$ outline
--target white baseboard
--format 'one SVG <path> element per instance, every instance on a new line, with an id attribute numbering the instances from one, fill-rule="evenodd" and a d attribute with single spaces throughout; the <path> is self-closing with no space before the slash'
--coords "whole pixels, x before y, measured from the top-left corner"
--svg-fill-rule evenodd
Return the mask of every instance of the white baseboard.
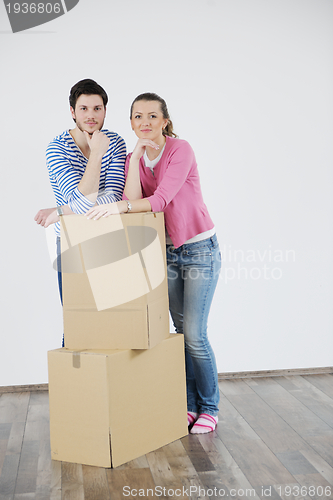
<path id="1" fill-rule="evenodd" d="M 218 380 L 235 379 L 249 378 L 286 376 L 301 375 L 333 374 L 333 367 L 319 367 L 315 368 L 286 369 L 276 370 L 256 371 L 234 372 L 218 373 Z M 38 384 L 34 385 L 6 386 L 0 386 L 0 394 L 8 393 L 31 392 L 48 391 L 48 384 Z"/>

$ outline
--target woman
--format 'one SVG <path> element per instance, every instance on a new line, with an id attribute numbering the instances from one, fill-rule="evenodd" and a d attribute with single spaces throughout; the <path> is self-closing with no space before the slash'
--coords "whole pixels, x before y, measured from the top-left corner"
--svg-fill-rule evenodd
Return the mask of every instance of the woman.
<path id="1" fill-rule="evenodd" d="M 131 125 L 138 139 L 135 149 L 126 159 L 125 170 L 126 182 L 122 201 L 92 208 L 88 213 L 88 218 L 96 219 L 112 214 L 128 212 L 163 211 L 165 216 L 169 297 L 170 311 L 177 333 L 183 333 L 185 338 L 185 349 L 188 413 L 188 424 L 192 434 L 206 433 L 215 430 L 218 418 L 219 389 L 215 357 L 207 337 L 207 320 L 221 265 L 219 247 L 215 232 L 214 226 L 202 197 L 196 161 L 192 148 L 186 141 L 178 139 L 174 132 L 165 101 L 154 93 L 146 93 L 138 96 L 132 104 L 130 113 Z"/>

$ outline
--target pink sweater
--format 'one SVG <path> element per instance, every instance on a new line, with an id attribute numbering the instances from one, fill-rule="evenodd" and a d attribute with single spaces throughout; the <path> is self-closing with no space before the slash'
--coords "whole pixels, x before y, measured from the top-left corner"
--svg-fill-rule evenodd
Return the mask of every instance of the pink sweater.
<path id="1" fill-rule="evenodd" d="M 165 222 L 166 228 L 175 247 L 181 246 L 184 242 L 200 233 L 211 230 L 214 226 L 202 197 L 198 170 L 194 153 L 188 142 L 167 136 L 165 148 L 161 158 L 154 168 L 154 174 L 145 166 L 143 156 L 140 160 L 140 175 L 143 197 L 148 199 L 154 212 L 163 211 L 165 216 Z M 128 154 L 125 165 L 125 177 L 127 177 L 131 154 Z"/>

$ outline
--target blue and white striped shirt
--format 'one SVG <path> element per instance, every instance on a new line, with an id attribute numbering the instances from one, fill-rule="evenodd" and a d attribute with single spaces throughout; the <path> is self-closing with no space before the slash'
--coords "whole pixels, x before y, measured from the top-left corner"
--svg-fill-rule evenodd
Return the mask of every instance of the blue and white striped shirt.
<path id="1" fill-rule="evenodd" d="M 46 162 L 49 174 L 51 185 L 55 195 L 57 206 L 68 205 L 75 214 L 85 214 L 95 203 L 86 198 L 79 190 L 77 186 L 81 180 L 85 171 L 88 160 L 83 154 L 68 131 L 66 131 L 55 138 L 48 146 L 46 152 Z M 99 204 L 109 203 L 121 200 L 125 182 L 124 171 L 124 167 L 126 156 L 126 146 L 124 140 L 117 134 L 104 129 L 101 131 L 110 138 L 110 144 L 107 153 L 103 156 L 100 175 L 99 192 L 96 202 Z M 60 236 L 60 224 L 58 221 L 55 225 L 56 235 Z"/>

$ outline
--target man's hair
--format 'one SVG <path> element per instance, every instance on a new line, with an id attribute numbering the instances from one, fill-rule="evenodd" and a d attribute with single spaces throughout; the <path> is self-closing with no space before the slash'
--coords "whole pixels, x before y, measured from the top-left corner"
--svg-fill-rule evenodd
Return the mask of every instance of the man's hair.
<path id="1" fill-rule="evenodd" d="M 81 94 L 88 95 L 100 95 L 103 101 L 104 107 L 106 107 L 108 100 L 107 94 L 103 88 L 93 80 L 89 79 L 85 79 L 80 81 L 73 86 L 70 91 L 69 102 L 71 107 L 75 110 L 76 103 Z"/>

